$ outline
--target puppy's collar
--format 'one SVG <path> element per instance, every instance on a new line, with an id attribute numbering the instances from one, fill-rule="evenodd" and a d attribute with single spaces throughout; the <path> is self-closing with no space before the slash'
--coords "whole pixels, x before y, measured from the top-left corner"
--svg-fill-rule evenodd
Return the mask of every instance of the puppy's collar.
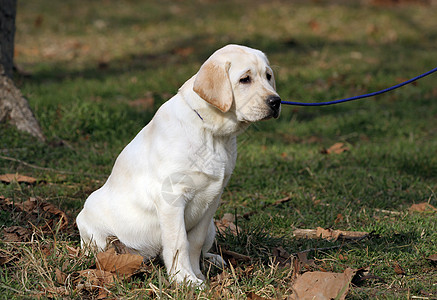
<path id="1" fill-rule="evenodd" d="M 194 109 L 193 110 L 202 121 L 204 121 L 200 114 Z"/>
<path id="2" fill-rule="evenodd" d="M 197 110 L 193 109 L 185 99 L 181 93 L 181 97 L 182 99 L 189 108 L 194 111 L 199 118 L 203 121 L 204 121 L 204 120 Z"/>

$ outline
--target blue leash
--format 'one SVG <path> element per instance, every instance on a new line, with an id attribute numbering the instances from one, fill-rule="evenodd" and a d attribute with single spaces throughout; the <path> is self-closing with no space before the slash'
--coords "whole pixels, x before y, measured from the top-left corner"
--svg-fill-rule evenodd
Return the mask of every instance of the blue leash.
<path id="1" fill-rule="evenodd" d="M 281 104 L 289 105 L 302 106 L 323 106 L 336 104 L 366 98 L 379 95 L 396 89 L 415 81 L 431 74 L 435 72 L 437 72 L 437 68 L 435 68 L 431 70 L 418 76 L 393 86 L 379 91 L 366 94 L 337 100 L 324 102 L 314 103 L 293 102 L 291 101 L 281 101 Z"/>

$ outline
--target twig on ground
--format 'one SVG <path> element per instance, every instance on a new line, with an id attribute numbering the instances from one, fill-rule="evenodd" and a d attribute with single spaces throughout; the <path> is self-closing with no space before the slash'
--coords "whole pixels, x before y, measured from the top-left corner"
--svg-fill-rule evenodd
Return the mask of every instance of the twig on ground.
<path id="1" fill-rule="evenodd" d="M 58 170 L 50 168 L 38 166 L 15 158 L 6 156 L 0 155 L 0 159 L 16 162 L 17 162 L 25 166 L 39 170 L 55 173 L 71 175 L 80 175 L 92 177 L 104 177 L 103 175 L 99 175 L 87 173 L 83 173 L 70 171 L 64 170 Z"/>
<path id="2" fill-rule="evenodd" d="M 293 231 L 293 236 L 297 238 L 305 238 L 310 239 L 321 238 L 331 240 L 343 239 L 344 240 L 356 240 L 369 235 L 369 232 L 348 231 L 338 230 L 324 229 L 319 227 L 316 229 L 297 229 Z"/>
<path id="3" fill-rule="evenodd" d="M 400 215 L 403 213 L 401 212 L 393 211 L 382 209 L 375 208 L 374 210 L 378 212 L 383 213 L 394 215 Z"/>

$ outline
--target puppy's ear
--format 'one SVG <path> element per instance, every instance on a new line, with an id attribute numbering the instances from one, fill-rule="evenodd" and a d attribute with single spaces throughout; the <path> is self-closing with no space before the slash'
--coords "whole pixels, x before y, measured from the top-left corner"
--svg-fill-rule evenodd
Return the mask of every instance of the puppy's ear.
<path id="1" fill-rule="evenodd" d="M 194 83 L 193 90 L 203 99 L 223 112 L 229 111 L 233 101 L 233 93 L 229 75 L 230 62 L 222 63 L 215 60 L 207 60 L 201 67 L 196 76 Z"/>

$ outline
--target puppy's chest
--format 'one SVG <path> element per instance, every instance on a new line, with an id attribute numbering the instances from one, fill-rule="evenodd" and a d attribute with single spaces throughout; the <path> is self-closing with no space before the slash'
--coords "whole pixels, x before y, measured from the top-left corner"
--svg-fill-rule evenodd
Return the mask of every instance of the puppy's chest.
<path id="1" fill-rule="evenodd" d="M 196 145 L 189 157 L 193 169 L 215 179 L 222 179 L 231 174 L 234 168 L 237 154 L 236 140 L 229 140 L 225 142 L 221 141 L 221 142 L 205 140 L 204 142 Z"/>
<path id="2" fill-rule="evenodd" d="M 188 230 L 197 223 L 211 206 L 216 207 L 220 196 L 229 179 L 232 172 L 235 166 L 236 154 L 236 144 L 230 143 L 231 144 L 224 143 L 217 145 L 203 145 L 191 157 L 193 165 L 193 171 L 195 172 L 192 176 L 194 183 L 193 193 L 188 198 L 190 199 L 185 209 L 185 217 L 186 225 Z"/>
<path id="3" fill-rule="evenodd" d="M 212 180 L 200 172 L 198 176 L 193 176 L 194 184 L 195 182 L 194 188 L 188 196 L 184 214 L 185 218 L 186 227 L 188 231 L 198 223 L 203 217 L 208 210 L 212 207 L 216 208 L 218 204 L 219 198 L 227 181 L 230 176 L 226 176 L 226 178 Z"/>

